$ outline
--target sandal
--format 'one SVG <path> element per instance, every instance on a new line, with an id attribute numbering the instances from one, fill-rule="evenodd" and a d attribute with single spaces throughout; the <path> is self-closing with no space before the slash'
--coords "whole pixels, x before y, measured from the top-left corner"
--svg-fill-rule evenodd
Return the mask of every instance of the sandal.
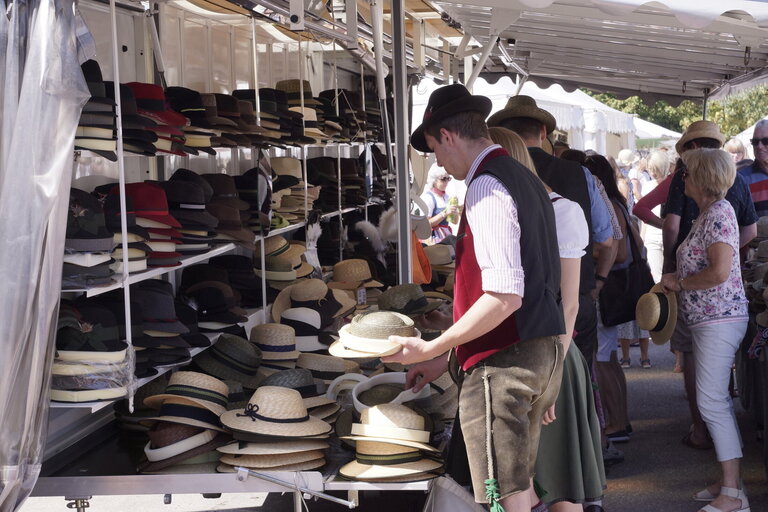
<path id="1" fill-rule="evenodd" d="M 650 369 L 651 368 L 651 364 L 650 359 L 643 359 L 640 361 L 642 368 L 646 369 Z"/>
<path id="2" fill-rule="evenodd" d="M 750 508 L 748 500 L 743 490 L 744 489 L 737 489 L 725 487 L 720 487 L 720 494 L 740 500 L 740 508 L 734 510 L 731 512 L 750 512 Z M 711 504 L 709 504 L 699 510 L 699 512 L 724 512 Z"/>
<path id="3" fill-rule="evenodd" d="M 620 361 L 619 362 L 622 369 L 627 369 L 631 367 L 631 360 L 629 359 L 620 359 Z"/>

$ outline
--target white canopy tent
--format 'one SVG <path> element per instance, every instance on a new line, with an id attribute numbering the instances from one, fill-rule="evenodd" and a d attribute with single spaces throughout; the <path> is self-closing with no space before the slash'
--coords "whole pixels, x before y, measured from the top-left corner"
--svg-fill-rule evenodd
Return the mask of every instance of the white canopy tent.
<path id="1" fill-rule="evenodd" d="M 633 120 L 635 127 L 635 131 L 636 139 L 645 139 L 663 141 L 669 143 L 680 138 L 682 134 L 634 116 Z"/>

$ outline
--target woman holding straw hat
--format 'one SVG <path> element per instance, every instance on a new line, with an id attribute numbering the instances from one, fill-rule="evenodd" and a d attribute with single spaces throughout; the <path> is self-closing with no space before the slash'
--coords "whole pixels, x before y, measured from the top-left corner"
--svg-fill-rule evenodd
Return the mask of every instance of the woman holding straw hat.
<path id="1" fill-rule="evenodd" d="M 746 331 L 748 320 L 747 301 L 742 282 L 739 259 L 739 228 L 733 207 L 724 197 L 736 178 L 736 168 L 730 156 L 722 150 L 701 148 L 687 151 L 681 156 L 686 167 L 682 175 L 685 185 L 685 195 L 694 200 L 700 212 L 690 232 L 677 249 L 677 272 L 663 274 L 661 282 L 665 290 L 679 292 L 679 311 L 692 333 L 696 375 L 697 403 L 714 443 L 722 474 L 721 481 L 694 494 L 696 501 L 712 501 L 700 512 L 741 512 L 749 510 L 749 504 L 740 480 L 741 441 L 728 387 L 730 375 L 736 352 Z"/>
<path id="2" fill-rule="evenodd" d="M 545 185 L 554 208 L 561 267 L 560 289 L 564 313 L 566 333 L 560 336 L 565 354 L 561 387 L 556 402 L 545 417 L 546 426 L 542 428 L 535 470 L 537 482 L 546 490 L 547 504 L 551 512 L 583 512 L 583 503 L 597 501 L 602 498 L 605 482 L 599 423 L 595 409 L 587 362 L 575 344 L 571 343 L 579 302 L 578 298 L 580 262 L 589 238 L 588 226 L 583 211 L 578 204 L 555 193 Z M 490 127 L 490 137 L 535 174 L 536 170 L 523 140 L 513 131 L 499 127 Z M 537 497 L 532 495 L 532 506 L 537 502 Z M 572 471 L 575 463 L 581 471 Z"/>
<path id="3" fill-rule="evenodd" d="M 452 234 L 449 222 L 449 216 L 458 214 L 458 206 L 449 204 L 446 189 L 452 178 L 445 169 L 435 164 L 429 170 L 423 193 L 421 197 L 429 211 L 423 213 L 428 217 L 432 231 L 431 242 L 436 243 L 441 241 L 447 236 Z"/>

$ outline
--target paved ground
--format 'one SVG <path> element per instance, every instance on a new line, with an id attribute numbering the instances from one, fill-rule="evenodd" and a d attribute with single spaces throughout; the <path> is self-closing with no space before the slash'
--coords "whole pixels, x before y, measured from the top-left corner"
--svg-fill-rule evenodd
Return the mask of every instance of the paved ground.
<path id="1" fill-rule="evenodd" d="M 683 445 L 679 440 L 687 430 L 689 422 L 681 375 L 672 372 L 674 359 L 666 347 L 652 346 L 650 356 L 654 366 L 648 371 L 635 366 L 639 358 L 638 348 L 632 348 L 631 356 L 635 365 L 627 371 L 631 419 L 635 432 L 631 442 L 618 447 L 625 451 L 626 461 L 610 468 L 605 504 L 606 512 L 696 512 L 700 507 L 688 497 L 716 478 L 718 469 L 713 451 L 697 451 Z M 137 511 L 198 512 L 216 511 L 239 512 L 288 512 L 292 510 L 292 496 L 272 494 L 267 497 L 261 495 L 229 495 L 213 500 L 191 495 L 174 496 L 172 505 L 163 505 L 162 496 L 95 497 L 89 510 L 96 512 L 133 512 Z M 745 445 L 743 465 L 743 474 L 753 512 L 768 512 L 768 484 L 762 460 L 762 445 L 757 443 L 755 428 L 750 413 L 742 410 L 737 400 L 737 410 Z M 420 512 L 424 496 L 418 493 L 363 494 L 360 510 L 367 512 L 389 511 Z M 21 512 L 53 512 L 66 509 L 62 498 L 32 498 L 22 507 Z M 311 512 L 335 512 L 347 509 L 322 502 L 309 502 Z"/>

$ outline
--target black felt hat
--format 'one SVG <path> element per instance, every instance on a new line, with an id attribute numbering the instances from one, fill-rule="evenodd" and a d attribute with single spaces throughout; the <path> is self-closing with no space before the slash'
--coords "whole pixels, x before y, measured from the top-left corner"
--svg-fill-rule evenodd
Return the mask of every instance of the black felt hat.
<path id="1" fill-rule="evenodd" d="M 484 117 L 488 116 L 492 108 L 491 100 L 485 96 L 473 95 L 461 84 L 452 84 L 435 90 L 430 96 L 422 122 L 411 135 L 411 145 L 419 151 L 427 153 L 433 152 L 427 145 L 424 135 L 424 130 L 431 124 L 462 112 L 475 111 L 482 113 Z"/>

